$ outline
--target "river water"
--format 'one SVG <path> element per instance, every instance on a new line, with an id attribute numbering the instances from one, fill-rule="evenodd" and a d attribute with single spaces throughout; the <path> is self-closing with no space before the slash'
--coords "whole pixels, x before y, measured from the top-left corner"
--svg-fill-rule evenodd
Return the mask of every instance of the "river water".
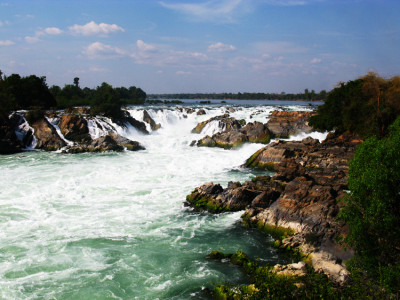
<path id="1" fill-rule="evenodd" d="M 270 238 L 256 231 L 243 228 L 240 224 L 241 212 L 216 215 L 195 212 L 183 205 L 186 196 L 197 186 L 212 181 L 225 187 L 229 181 L 245 181 L 261 173 L 240 167 L 248 157 L 265 145 L 247 144 L 236 150 L 190 147 L 191 141 L 220 130 L 217 123 L 209 125 L 201 134 L 190 133 L 197 123 L 224 113 L 228 106 L 203 106 L 207 115 L 187 114 L 172 106 L 145 107 L 152 117 L 162 128 L 146 136 L 131 128 L 126 129 L 118 128 L 119 133 L 143 144 L 147 150 L 137 152 L 68 154 L 31 151 L 13 155 L 0 156 L 0 298 L 5 299 L 190 299 L 207 298 L 207 294 L 201 291 L 223 281 L 243 282 L 247 279 L 239 269 L 227 263 L 209 260 L 205 257 L 214 249 L 227 253 L 242 249 L 252 258 L 259 258 L 260 262 L 272 264 L 285 262 L 287 258 L 281 256 L 268 246 Z M 276 106 L 258 104 L 250 106 L 235 106 L 236 111 L 230 115 L 239 119 L 266 121 L 268 115 Z M 141 120 L 144 107 L 136 107 L 129 110 L 132 116 Z M 288 109 L 309 110 L 308 104 L 292 102 Z M 316 138 L 324 135 L 313 132 Z"/>

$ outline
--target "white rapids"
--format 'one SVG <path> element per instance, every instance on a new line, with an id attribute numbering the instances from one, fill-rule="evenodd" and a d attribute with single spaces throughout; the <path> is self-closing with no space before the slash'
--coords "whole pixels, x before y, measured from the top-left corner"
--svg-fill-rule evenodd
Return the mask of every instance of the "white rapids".
<path id="1" fill-rule="evenodd" d="M 174 107 L 136 107 L 129 110 L 130 114 L 142 121 L 144 108 L 161 128 L 145 136 L 132 127 L 123 128 L 107 119 L 88 119 L 90 134 L 93 138 L 101 136 L 112 130 L 145 146 L 146 150 L 136 152 L 67 154 L 42 152 L 38 151 L 0 157 L 0 299 L 186 299 L 192 297 L 202 298 L 202 289 L 214 287 L 212 282 L 237 281 L 247 280 L 239 270 L 228 265 L 208 260 L 205 255 L 216 249 L 229 253 L 240 249 L 266 263 L 276 263 L 284 261 L 268 244 L 268 237 L 242 227 L 239 223 L 241 212 L 216 215 L 194 212 L 183 205 L 185 198 L 195 187 L 210 181 L 226 186 L 227 182 L 249 180 L 261 172 L 239 168 L 246 159 L 264 145 L 258 144 L 247 144 L 236 150 L 190 147 L 191 142 L 221 129 L 219 124 L 212 124 L 200 134 L 190 133 L 197 123 L 224 113 L 227 107 L 204 107 L 206 115 L 189 114 Z M 232 116 L 238 119 L 266 122 L 272 106 L 255 106 L 251 107 L 237 107 Z M 295 106 L 290 109 L 309 109 Z"/>

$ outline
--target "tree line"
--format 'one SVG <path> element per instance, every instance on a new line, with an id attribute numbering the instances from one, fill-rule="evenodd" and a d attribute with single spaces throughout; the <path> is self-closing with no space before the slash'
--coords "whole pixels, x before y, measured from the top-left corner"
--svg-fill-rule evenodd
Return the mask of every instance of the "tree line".
<path id="1" fill-rule="evenodd" d="M 325 100 L 328 94 L 325 90 L 321 90 L 318 94 L 313 90 L 305 89 L 303 93 L 287 93 L 283 92 L 278 94 L 279 93 L 250 93 L 246 92 L 242 93 L 190 93 L 164 94 L 149 94 L 149 98 L 154 99 L 206 99 L 229 100 L 299 100 L 312 101 Z"/>
<path id="2" fill-rule="evenodd" d="M 8 119 L 8 115 L 12 111 L 24 109 L 38 110 L 43 109 L 62 109 L 75 106 L 91 106 L 92 113 L 104 113 L 105 115 L 112 116 L 120 114 L 121 106 L 131 104 L 143 104 L 147 96 L 143 90 L 134 86 L 128 88 L 122 87 L 113 87 L 105 82 L 93 89 L 86 87 L 82 89 L 79 84 L 79 78 L 75 77 L 72 84 L 67 84 L 62 88 L 55 85 L 48 87 L 45 76 L 40 77 L 33 75 L 22 77 L 18 74 L 14 74 L 7 76 L 0 71 L 0 118 L 4 120 Z"/>

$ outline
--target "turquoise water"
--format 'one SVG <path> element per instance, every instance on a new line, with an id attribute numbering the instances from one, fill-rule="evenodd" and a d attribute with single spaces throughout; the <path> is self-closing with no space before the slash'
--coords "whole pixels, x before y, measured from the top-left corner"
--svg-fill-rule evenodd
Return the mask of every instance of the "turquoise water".
<path id="1" fill-rule="evenodd" d="M 253 259 L 259 257 L 261 262 L 273 264 L 286 260 L 269 247 L 269 237 L 242 227 L 239 223 L 242 212 L 215 215 L 194 212 L 183 205 L 186 196 L 197 186 L 210 181 L 221 183 L 224 187 L 230 181 L 246 181 L 258 174 L 253 171 L 240 168 L 244 160 L 264 145 L 248 144 L 237 150 L 226 151 L 221 149 L 189 147 L 190 141 L 203 137 L 207 132 L 197 135 L 191 133 L 191 129 L 199 122 L 224 112 L 224 108 L 209 108 L 206 116 L 187 115 L 172 108 L 149 111 L 153 118 L 162 124 L 162 129 L 147 136 L 142 135 L 131 129 L 126 130 L 119 128 L 120 133 L 142 143 L 147 150 L 136 152 L 73 155 L 32 151 L 13 155 L 0 156 L 0 297 L 4 299 L 171 299 L 206 298 L 210 295 L 201 290 L 213 287 L 213 283 L 228 281 L 245 282 L 247 277 L 238 269 L 230 264 L 207 260 L 206 255 L 214 249 L 232 253 L 239 249 L 246 251 Z M 272 107 L 245 107 L 234 113 L 239 118 L 265 120 Z M 142 114 L 141 108 L 130 111 L 133 116 Z M 219 129 L 211 126 L 208 133 Z"/>

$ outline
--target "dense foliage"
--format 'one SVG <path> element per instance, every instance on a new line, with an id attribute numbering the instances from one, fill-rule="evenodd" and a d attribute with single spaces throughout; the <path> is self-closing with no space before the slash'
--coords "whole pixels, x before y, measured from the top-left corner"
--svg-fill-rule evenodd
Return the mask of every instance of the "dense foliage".
<path id="1" fill-rule="evenodd" d="M 384 136 L 387 132 L 389 125 L 393 123 L 397 116 L 400 115 L 400 77 L 394 77 L 387 80 L 380 77 L 374 73 L 369 73 L 364 77 L 344 83 L 342 83 L 330 92 L 324 104 L 318 108 L 318 114 L 310 119 L 310 124 L 315 128 L 319 130 L 335 130 L 339 132 L 349 132 L 356 133 L 365 138 L 375 135 L 379 137 Z"/>
<path id="2" fill-rule="evenodd" d="M 251 284 L 244 285 L 240 285 L 229 283 L 225 283 L 221 285 L 217 285 L 214 290 L 214 298 L 217 299 L 323 299 L 384 299 L 386 295 L 384 291 L 376 288 L 369 282 L 364 282 L 362 277 L 355 277 L 349 282 L 342 286 L 336 285 L 323 274 L 316 272 L 311 266 L 307 265 L 304 274 L 300 276 L 278 274 L 273 267 L 267 266 L 260 266 L 255 262 L 250 260 L 244 252 L 239 250 L 233 254 L 224 254 L 218 251 L 214 251 L 207 256 L 212 259 L 225 260 L 229 260 L 232 264 L 240 266 L 247 275 L 248 273 Z"/>
<path id="3" fill-rule="evenodd" d="M 8 113 L 13 110 L 22 109 L 28 109 L 43 108 L 47 109 L 56 106 L 56 101 L 52 94 L 50 93 L 46 83 L 46 77 L 38 77 L 34 75 L 23 77 L 17 74 L 13 74 L 10 76 L 3 76 L 0 70 L 0 117 L 3 121 L 8 118 Z"/>
<path id="4" fill-rule="evenodd" d="M 57 86 L 48 87 L 46 81 L 46 77 L 38 77 L 34 75 L 22 77 L 16 73 L 5 77 L 0 70 L 0 119 L 4 120 L 8 119 L 8 115 L 11 111 L 21 109 L 36 109 L 65 108 L 75 106 L 91 105 L 94 113 L 104 113 L 105 115 L 117 117 L 120 113 L 121 105 L 134 104 L 144 104 L 147 94 L 139 88 L 132 86 L 128 88 L 122 87 L 114 88 L 107 83 L 103 83 L 95 89 L 85 88 L 81 89 L 79 85 L 79 78 L 74 78 L 73 84 L 68 84 L 61 88 Z"/>
<path id="5" fill-rule="evenodd" d="M 81 89 L 79 85 L 79 78 L 75 77 L 73 84 L 66 84 L 63 89 L 58 86 L 53 86 L 49 89 L 56 99 L 59 108 L 63 108 L 75 106 L 80 106 L 98 104 L 108 97 L 103 97 L 101 94 L 102 91 L 106 91 L 109 99 L 111 93 L 113 94 L 112 98 L 117 101 L 119 105 L 138 104 L 143 104 L 147 96 L 145 92 L 139 88 L 132 86 L 128 88 L 122 87 L 113 88 L 112 86 L 104 82 L 94 90 L 87 87 Z"/>
<path id="6" fill-rule="evenodd" d="M 214 93 L 191 93 L 169 94 L 155 94 L 149 95 L 149 98 L 158 99 L 213 99 L 222 100 L 226 99 L 243 100 L 304 100 L 309 101 L 322 100 L 326 99 L 327 93 L 324 89 L 320 93 L 316 93 L 313 89 L 311 92 L 307 89 L 305 89 L 304 93 L 287 93 L 283 92 L 279 94 L 275 93 Z"/>
<path id="7" fill-rule="evenodd" d="M 380 140 L 375 137 L 371 137 L 358 147 L 350 166 L 348 183 L 351 194 L 345 201 L 345 206 L 342 210 L 340 216 L 349 225 L 350 231 L 345 240 L 350 246 L 354 247 L 356 254 L 350 265 L 353 271 L 362 270 L 367 276 L 377 280 L 387 289 L 400 292 L 400 117 L 389 128 L 389 134 Z"/>

